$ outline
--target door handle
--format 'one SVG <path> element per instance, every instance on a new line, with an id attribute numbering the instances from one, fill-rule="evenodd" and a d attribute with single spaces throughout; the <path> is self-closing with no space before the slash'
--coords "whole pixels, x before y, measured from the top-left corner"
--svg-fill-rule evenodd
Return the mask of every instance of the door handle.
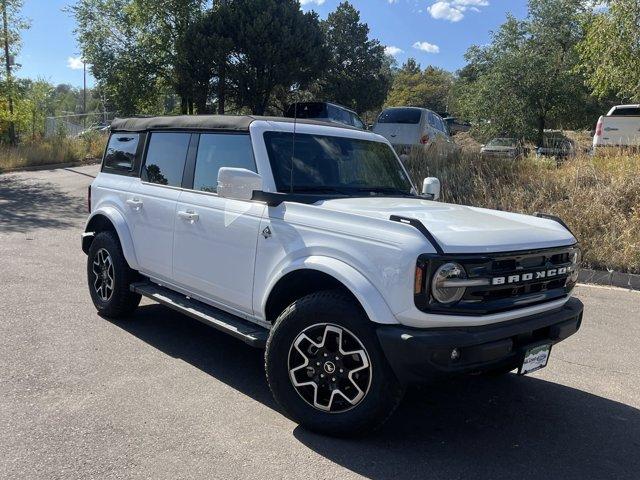
<path id="1" fill-rule="evenodd" d="M 178 216 L 182 219 L 188 221 L 193 224 L 199 220 L 199 215 L 195 212 L 191 210 L 187 211 L 178 211 Z"/>
<path id="2" fill-rule="evenodd" d="M 126 202 L 129 206 L 136 210 L 140 210 L 142 208 L 143 204 L 144 203 L 140 200 L 136 198 L 132 199 L 127 199 Z"/>

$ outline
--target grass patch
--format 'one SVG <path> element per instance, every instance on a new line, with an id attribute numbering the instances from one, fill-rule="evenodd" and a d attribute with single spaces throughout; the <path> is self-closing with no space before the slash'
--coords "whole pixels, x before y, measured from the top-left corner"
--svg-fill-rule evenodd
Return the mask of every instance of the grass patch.
<path id="1" fill-rule="evenodd" d="M 568 224 L 581 243 L 585 267 L 614 270 L 640 274 L 640 155 L 621 151 L 612 152 L 604 156 L 580 155 L 557 164 L 555 160 L 528 158 L 514 160 L 482 159 L 477 150 L 462 149 L 454 153 L 444 153 L 440 147 L 434 147 L 427 151 L 415 151 L 404 161 L 416 184 L 421 185 L 423 177 L 436 176 L 442 181 L 443 201 L 447 202 L 529 214 L 541 212 L 557 215 Z"/>
<path id="2" fill-rule="evenodd" d="M 65 163 L 79 163 L 101 158 L 105 147 L 107 137 L 98 133 L 85 135 L 81 138 L 57 137 L 26 142 L 15 146 L 0 145 L 0 171 L 4 171 L 24 167 Z"/>

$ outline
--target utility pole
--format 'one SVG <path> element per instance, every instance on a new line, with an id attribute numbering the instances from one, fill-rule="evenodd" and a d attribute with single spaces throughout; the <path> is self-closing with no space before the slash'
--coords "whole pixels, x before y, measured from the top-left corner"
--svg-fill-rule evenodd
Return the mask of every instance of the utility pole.
<path id="1" fill-rule="evenodd" d="M 3 16 L 4 46 L 8 93 L 8 103 L 10 116 L 9 129 L 9 140 L 11 145 L 16 144 L 15 125 L 13 115 L 14 114 L 12 92 L 11 65 L 11 60 L 9 52 L 9 35 L 8 26 L 7 7 L 6 0 L 2 0 Z"/>
<path id="2" fill-rule="evenodd" d="M 85 63 L 83 59 L 83 122 L 86 129 L 86 124 L 87 104 L 87 88 L 86 67 L 86 61 Z"/>

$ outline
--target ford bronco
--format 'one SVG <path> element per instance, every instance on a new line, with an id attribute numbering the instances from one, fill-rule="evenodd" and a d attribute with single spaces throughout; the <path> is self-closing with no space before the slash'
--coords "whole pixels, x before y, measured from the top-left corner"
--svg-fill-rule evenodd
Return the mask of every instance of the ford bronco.
<path id="1" fill-rule="evenodd" d="M 552 347 L 579 330 L 584 305 L 570 295 L 577 279 L 581 254 L 576 239 L 560 219 L 544 215 L 530 216 L 439 202 L 439 180 L 429 177 L 418 191 L 388 140 L 373 133 L 314 121 L 245 116 L 181 116 L 114 120 L 100 172 L 89 189 L 89 218 L 82 236 L 90 295 L 99 313 L 106 318 L 129 317 L 144 296 L 190 316 L 264 351 L 268 387 L 287 416 L 313 430 L 334 435 L 356 435 L 381 425 L 398 404 L 407 385 L 433 381 L 448 375 L 510 372 L 528 373 L 547 365 Z"/>

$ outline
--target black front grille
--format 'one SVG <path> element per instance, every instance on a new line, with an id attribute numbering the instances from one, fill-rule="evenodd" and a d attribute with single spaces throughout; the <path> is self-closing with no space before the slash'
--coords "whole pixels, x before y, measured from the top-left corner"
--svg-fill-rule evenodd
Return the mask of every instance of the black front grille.
<path id="1" fill-rule="evenodd" d="M 419 262 L 425 270 L 425 283 L 421 293 L 415 296 L 416 305 L 422 310 L 437 313 L 471 315 L 485 315 L 533 305 L 565 297 L 575 285 L 569 279 L 573 255 L 577 246 L 541 250 L 484 255 L 451 255 L 439 256 L 425 255 L 420 257 Z M 467 288 L 463 297 L 456 305 L 444 306 L 432 299 L 430 292 L 430 281 L 437 268 L 447 262 L 456 262 L 464 267 L 469 279 L 489 279 L 491 284 Z M 542 272 L 546 273 L 543 278 L 536 278 Z M 546 275 L 555 271 L 563 272 L 548 276 Z M 533 277 L 528 280 L 529 273 Z"/>

